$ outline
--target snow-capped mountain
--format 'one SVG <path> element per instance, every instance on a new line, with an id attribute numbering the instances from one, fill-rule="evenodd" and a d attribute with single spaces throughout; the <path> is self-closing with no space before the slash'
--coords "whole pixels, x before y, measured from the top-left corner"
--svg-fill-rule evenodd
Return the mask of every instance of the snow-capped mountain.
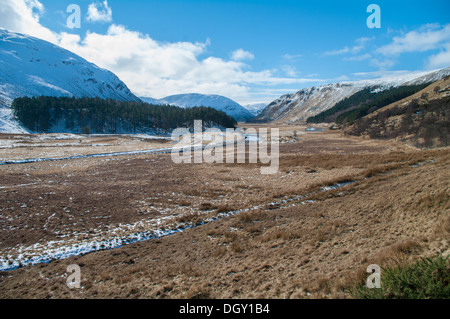
<path id="1" fill-rule="evenodd" d="M 379 91 L 403 85 L 409 85 L 422 84 L 436 81 L 450 74 L 450 67 L 447 68 L 425 72 L 412 73 L 400 76 L 382 78 L 349 82 L 342 82 L 327 84 L 321 86 L 305 88 L 293 94 L 284 95 L 269 104 L 254 120 L 281 123 L 300 123 L 305 121 L 308 117 L 316 115 L 332 107 L 340 101 L 366 88 L 375 87 Z"/>
<path id="2" fill-rule="evenodd" d="M 146 103 L 156 105 L 162 105 L 167 104 L 161 101 L 161 100 L 149 97 L 140 97 L 141 100 Z"/>
<path id="3" fill-rule="evenodd" d="M 156 104 L 166 104 L 178 106 L 184 108 L 189 108 L 199 106 L 211 107 L 217 110 L 222 111 L 238 121 L 245 121 L 254 117 L 254 115 L 241 105 L 231 99 L 218 95 L 209 95 L 194 93 L 189 94 L 182 94 L 169 96 L 158 100 L 152 98 L 140 97 L 144 102 Z"/>
<path id="4" fill-rule="evenodd" d="M 118 77 L 108 70 L 102 69 L 69 51 L 43 40 L 22 34 L 11 32 L 0 28 L 0 132 L 22 132 L 26 131 L 12 118 L 10 106 L 15 98 L 23 96 L 56 96 L 95 97 L 115 99 L 125 101 L 140 101 Z"/>
<path id="5" fill-rule="evenodd" d="M 264 108 L 267 107 L 268 103 L 258 103 L 256 104 L 252 104 L 244 105 L 244 109 L 245 108 L 251 113 L 255 116 L 259 115 Z"/>

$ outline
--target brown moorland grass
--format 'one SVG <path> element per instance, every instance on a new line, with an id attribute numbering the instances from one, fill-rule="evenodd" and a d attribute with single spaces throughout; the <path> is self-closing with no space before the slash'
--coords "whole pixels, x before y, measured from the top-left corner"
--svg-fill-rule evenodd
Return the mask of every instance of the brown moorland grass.
<path id="1" fill-rule="evenodd" d="M 352 138 L 347 148 L 325 154 L 310 145 L 306 154 L 300 145 L 288 145 L 281 155 L 280 172 L 273 176 L 260 176 L 259 165 L 173 165 L 164 155 L 108 160 L 73 161 L 68 163 L 40 163 L 18 167 L 0 167 L 5 189 L 0 193 L 2 217 L 1 249 L 21 243 L 33 244 L 38 241 L 55 239 L 62 232 L 100 228 L 124 222 L 130 223 L 162 213 L 161 209 L 172 209 L 181 221 L 199 222 L 204 212 L 200 208 L 208 208 L 206 215 L 228 210 L 247 208 L 257 204 L 260 208 L 233 216 L 170 236 L 53 262 L 0 273 L 0 297 L 5 298 L 317 298 L 350 298 L 347 289 L 366 278 L 368 264 L 392 265 L 407 263 L 419 257 L 450 253 L 449 178 L 450 151 L 446 149 L 421 151 L 391 149 L 390 146 L 373 151 L 371 141 L 367 142 L 370 153 L 355 151 Z M 67 266 L 75 263 L 82 267 L 82 289 L 72 290 L 65 285 Z M 305 199 L 268 207 L 270 203 L 286 197 L 316 192 L 308 197 L 315 201 L 302 203 Z M 340 181 L 358 181 L 338 190 L 317 192 L 321 187 L 332 185 Z M 220 179 L 225 170 L 230 180 Z M 55 213 L 58 218 L 49 218 Z"/>

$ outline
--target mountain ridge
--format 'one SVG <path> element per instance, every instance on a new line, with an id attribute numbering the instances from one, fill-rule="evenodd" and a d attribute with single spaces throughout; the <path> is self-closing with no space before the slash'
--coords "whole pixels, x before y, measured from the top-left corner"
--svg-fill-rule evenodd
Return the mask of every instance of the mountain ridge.
<path id="1" fill-rule="evenodd" d="M 381 78 L 375 79 L 355 81 L 338 82 L 305 88 L 293 94 L 286 94 L 270 103 L 254 120 L 261 122 L 271 122 L 281 124 L 304 123 L 308 117 L 314 116 L 329 109 L 344 99 L 366 88 L 373 87 L 378 87 L 377 90 L 384 90 L 393 87 L 404 85 L 422 84 L 438 80 L 450 74 L 450 67 L 429 71 L 417 72 L 399 76 Z"/>

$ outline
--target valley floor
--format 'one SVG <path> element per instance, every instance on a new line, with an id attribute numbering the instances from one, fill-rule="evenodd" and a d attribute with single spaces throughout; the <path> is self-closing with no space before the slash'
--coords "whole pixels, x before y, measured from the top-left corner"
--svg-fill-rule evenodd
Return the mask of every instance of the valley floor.
<path id="1" fill-rule="evenodd" d="M 450 223 L 449 205 L 450 153 L 449 148 L 421 151 L 400 143 L 348 137 L 337 131 L 305 132 L 305 126 L 281 126 L 280 167 L 276 175 L 260 175 L 260 164 L 175 164 L 168 154 L 152 154 L 91 157 L 0 166 L 0 273 L 0 298 L 351 298 L 347 290 L 367 277 L 366 269 L 369 264 L 389 265 L 407 263 L 422 256 L 449 255 Z M 171 142 L 126 136 L 96 137 L 67 136 L 62 140 L 57 137 L 0 135 L 0 161 L 7 161 L 165 148 Z M 81 289 L 68 289 L 66 267 L 72 264 L 81 266 Z"/>

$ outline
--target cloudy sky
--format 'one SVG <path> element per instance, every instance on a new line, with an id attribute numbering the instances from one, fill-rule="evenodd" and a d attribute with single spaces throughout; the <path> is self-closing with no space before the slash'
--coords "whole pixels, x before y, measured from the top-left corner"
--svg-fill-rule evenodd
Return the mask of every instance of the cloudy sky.
<path id="1" fill-rule="evenodd" d="M 199 0 L 68 0 L 0 0 L 0 27 L 38 37 L 57 44 L 118 75 L 136 95 L 157 98 L 183 93 L 221 94 L 231 98 L 242 104 L 269 102 L 283 94 L 295 92 L 304 87 L 339 81 L 365 79 L 450 66 L 450 3 L 446 0 L 411 1 L 373 0 L 316 1 L 284 0 L 203 1 Z M 380 7 L 381 28 L 369 28 L 366 21 L 373 12 L 367 12 L 367 7 L 374 2 Z M 80 28 L 71 28 L 73 9 L 73 4 L 80 8 Z"/>

